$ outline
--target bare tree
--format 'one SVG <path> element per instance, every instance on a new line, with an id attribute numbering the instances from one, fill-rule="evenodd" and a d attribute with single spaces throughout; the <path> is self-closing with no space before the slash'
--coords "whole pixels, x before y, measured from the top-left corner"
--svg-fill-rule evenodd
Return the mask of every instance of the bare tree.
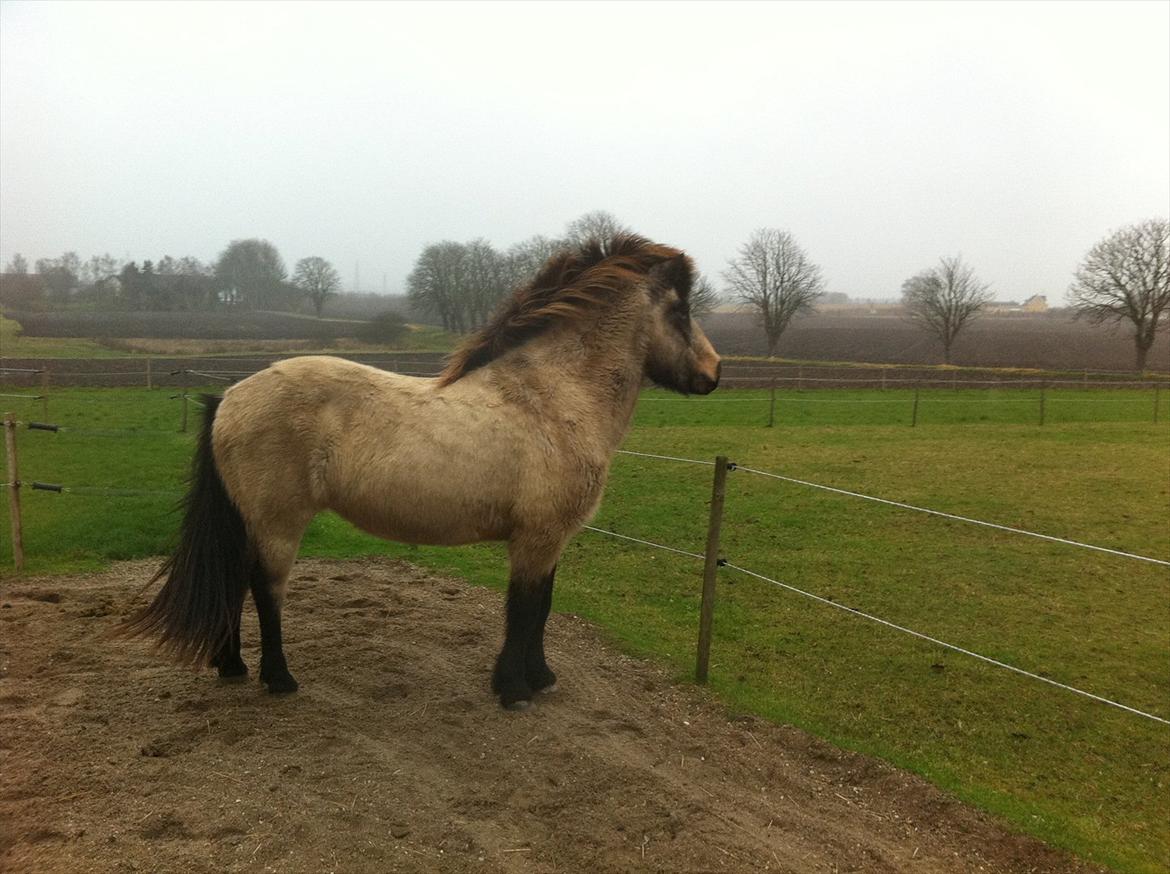
<path id="1" fill-rule="evenodd" d="M 336 294 L 341 284 L 341 279 L 336 269 L 326 260 L 318 256 L 311 256 L 299 260 L 296 264 L 292 283 L 305 292 L 314 307 L 317 317 L 321 318 L 325 302 Z"/>
<path id="2" fill-rule="evenodd" d="M 28 263 L 24 256 L 19 253 L 15 253 L 10 261 L 6 266 L 4 272 L 17 275 L 28 275 Z"/>
<path id="3" fill-rule="evenodd" d="M 1128 320 L 1134 325 L 1135 367 L 1139 372 L 1145 369 L 1148 352 L 1155 340 L 1160 320 L 1170 307 L 1170 223 L 1165 219 L 1152 219 L 1120 229 L 1094 245 L 1078 269 L 1070 289 L 1070 299 L 1078 314 L 1097 322 Z"/>
<path id="4" fill-rule="evenodd" d="M 689 309 L 693 318 L 699 319 L 713 311 L 719 304 L 719 297 L 713 284 L 706 275 L 699 273 L 695 278 L 689 296 Z"/>
<path id="5" fill-rule="evenodd" d="M 462 332 L 468 329 L 468 320 L 462 296 L 466 275 L 465 246 L 452 240 L 427 245 L 417 260 L 414 268 L 407 279 L 408 297 L 412 306 L 438 317 L 445 330 Z"/>
<path id="6" fill-rule="evenodd" d="M 214 275 L 224 290 L 232 290 L 254 309 L 262 309 L 280 288 L 286 275 L 284 262 L 275 246 L 265 239 L 233 240 L 218 257 Z"/>
<path id="7" fill-rule="evenodd" d="M 464 245 L 464 284 L 460 295 L 467 313 L 469 326 L 475 328 L 485 323 L 499 301 L 510 288 L 509 277 L 504 258 L 484 239 L 478 238 Z"/>
<path id="8" fill-rule="evenodd" d="M 724 277 L 735 297 L 757 312 L 765 333 L 769 357 L 774 357 L 781 335 L 793 317 L 799 313 L 812 310 L 823 289 L 823 281 L 819 267 L 811 261 L 789 232 L 765 228 L 757 230 L 741 248 L 737 257 L 729 261 Z"/>
<path id="9" fill-rule="evenodd" d="M 551 257 L 569 245 L 563 240 L 549 238 L 539 234 L 511 246 L 505 254 L 506 266 L 509 277 L 509 288 L 525 285 L 534 278 L 539 271 Z"/>
<path id="10" fill-rule="evenodd" d="M 592 239 L 609 239 L 616 233 L 629 231 L 629 229 L 610 213 L 603 210 L 598 210 L 584 214 L 567 225 L 564 236 L 565 241 L 569 246 L 576 247 Z"/>
<path id="11" fill-rule="evenodd" d="M 102 256 L 94 255 L 82 266 L 81 279 L 88 284 L 94 284 L 118 275 L 122 264 L 116 259 L 107 253 Z"/>
<path id="12" fill-rule="evenodd" d="M 953 343 L 965 324 L 977 315 L 991 299 L 989 287 L 977 279 L 971 267 L 964 264 L 960 256 L 940 259 L 939 266 L 921 272 L 906 280 L 902 287 L 902 301 L 909 319 L 935 335 L 943 345 L 945 363 L 950 364 Z"/>
<path id="13" fill-rule="evenodd" d="M 38 259 L 35 264 L 37 273 L 41 275 L 52 296 L 58 302 L 67 300 L 71 292 L 78 286 L 81 269 L 81 262 L 79 256 L 74 252 L 70 251 L 63 254 L 60 258 L 52 259 Z"/>

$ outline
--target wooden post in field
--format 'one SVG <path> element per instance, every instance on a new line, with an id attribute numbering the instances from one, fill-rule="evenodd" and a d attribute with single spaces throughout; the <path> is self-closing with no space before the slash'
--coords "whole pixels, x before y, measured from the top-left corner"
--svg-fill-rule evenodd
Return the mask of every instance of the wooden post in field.
<path id="1" fill-rule="evenodd" d="M 886 369 L 883 368 L 881 371 L 881 389 L 884 393 L 887 387 L 886 382 L 887 376 Z"/>
<path id="2" fill-rule="evenodd" d="M 186 370 L 182 370 L 180 374 L 181 386 L 181 433 L 187 433 L 188 427 L 188 378 Z"/>
<path id="3" fill-rule="evenodd" d="M 920 388 L 916 387 L 914 396 L 912 418 L 912 427 L 916 427 L 918 415 L 919 399 Z"/>
<path id="4" fill-rule="evenodd" d="M 770 428 L 774 426 L 774 418 L 776 398 L 775 396 L 776 386 L 776 381 L 774 376 L 771 381 L 770 390 L 770 406 L 768 427 Z"/>
<path id="5" fill-rule="evenodd" d="M 1039 426 L 1044 426 L 1045 422 L 1046 390 L 1046 384 L 1041 382 L 1040 393 L 1039 422 Z"/>
<path id="6" fill-rule="evenodd" d="M 1160 393 L 1161 385 L 1155 385 L 1154 396 L 1153 423 L 1158 424 Z"/>
<path id="7" fill-rule="evenodd" d="M 146 361 L 146 368 L 147 386 L 148 390 L 153 389 L 152 358 L 148 357 Z"/>
<path id="8" fill-rule="evenodd" d="M 803 391 L 803 365 L 798 365 L 798 391 Z"/>
<path id="9" fill-rule="evenodd" d="M 49 417 L 48 412 L 48 399 L 50 380 L 50 370 L 46 367 L 41 369 L 41 391 L 42 417 L 47 421 Z"/>
<path id="10" fill-rule="evenodd" d="M 715 460 L 715 468 L 705 560 L 695 681 L 702 684 L 707 682 L 713 620 L 717 570 L 719 563 L 719 547 L 728 460 L 726 456 L 718 456 Z"/>
<path id="11" fill-rule="evenodd" d="M 9 505 L 14 565 L 17 572 L 23 571 L 24 559 L 20 505 L 20 484 L 16 444 L 16 423 L 11 412 L 5 414 L 4 423 L 6 454 L 6 467 L 8 482 Z"/>

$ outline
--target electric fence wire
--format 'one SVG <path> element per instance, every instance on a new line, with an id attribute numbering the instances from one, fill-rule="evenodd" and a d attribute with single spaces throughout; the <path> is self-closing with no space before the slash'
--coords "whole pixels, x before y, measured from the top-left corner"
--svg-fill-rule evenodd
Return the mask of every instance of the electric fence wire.
<path id="1" fill-rule="evenodd" d="M 976 519 L 864 494 L 782 475 L 742 465 L 736 464 L 733 469 L 754 475 L 765 477 L 904 509 L 948 519 L 1032 537 L 1044 540 L 1105 553 L 1164 566 L 1170 566 L 1170 561 L 1110 548 Z M 623 454 L 678 462 L 713 466 L 713 462 L 679 457 L 637 452 L 626 450 L 618 450 L 618 454 Z"/>
<path id="2" fill-rule="evenodd" d="M 1170 561 L 1064 538 L 1054 536 L 921 507 L 902 502 L 895 501 L 773 473 L 741 465 L 736 469 L 750 474 L 774 479 L 908 510 L 1003 531 L 1024 535 L 1048 541 L 1096 551 L 1165 566 L 1170 566 Z"/>
<path id="3" fill-rule="evenodd" d="M 793 593 L 939 646 L 1029 678 L 1163 724 L 1170 725 L 1170 720 L 1122 703 L 1055 680 L 917 631 L 855 608 L 842 604 L 721 559 L 719 566 L 757 579 Z M 584 526 L 586 530 L 704 561 L 704 556 L 699 554 L 591 526 Z"/>

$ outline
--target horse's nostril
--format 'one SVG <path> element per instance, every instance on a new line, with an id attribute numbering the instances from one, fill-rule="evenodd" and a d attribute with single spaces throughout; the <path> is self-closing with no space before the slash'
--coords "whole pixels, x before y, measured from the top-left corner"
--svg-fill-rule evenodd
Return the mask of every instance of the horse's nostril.
<path id="1" fill-rule="evenodd" d="M 717 387 L 719 379 L 718 369 L 714 377 L 704 373 L 700 373 L 695 376 L 694 381 L 694 391 L 698 394 L 709 394 Z"/>

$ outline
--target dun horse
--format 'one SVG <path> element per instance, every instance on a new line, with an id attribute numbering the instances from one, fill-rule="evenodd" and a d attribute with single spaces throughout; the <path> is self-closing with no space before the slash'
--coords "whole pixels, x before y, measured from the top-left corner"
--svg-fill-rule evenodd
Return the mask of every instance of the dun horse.
<path id="1" fill-rule="evenodd" d="M 546 663 L 543 640 L 558 559 L 568 540 L 589 520 L 599 504 L 612 458 L 629 427 L 643 378 L 681 393 L 709 394 L 719 382 L 720 358 L 689 313 L 688 298 L 694 275 L 691 259 L 678 250 L 625 233 L 553 256 L 531 283 L 513 292 L 486 326 L 463 343 L 437 378 L 410 378 L 333 357 L 300 357 L 279 362 L 208 400 L 177 548 L 155 577 L 166 581 L 151 604 L 126 622 L 126 631 L 155 635 L 178 660 L 214 665 L 222 678 L 247 674 L 240 652 L 240 616 L 249 589 L 258 614 L 261 639 L 260 680 L 274 694 L 297 689 L 282 648 L 281 608 L 302 535 L 314 515 L 328 508 L 375 536 L 416 544 L 449 545 L 506 540 L 510 562 L 504 643 L 491 682 L 503 706 L 523 709 L 537 692 L 552 690 L 557 679 Z"/>

